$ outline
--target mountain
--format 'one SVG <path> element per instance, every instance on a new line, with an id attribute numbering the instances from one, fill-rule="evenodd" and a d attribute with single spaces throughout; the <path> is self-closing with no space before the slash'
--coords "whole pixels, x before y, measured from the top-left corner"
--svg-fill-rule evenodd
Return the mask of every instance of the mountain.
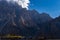
<path id="1" fill-rule="evenodd" d="M 38 30 L 40 30 L 40 28 L 39 28 L 41 23 L 45 23 L 47 21 L 53 20 L 52 19 L 49 15 L 45 13 L 41 14 L 39 13 L 35 10 L 27 10 L 24 8 L 23 8 L 16 3 L 15 4 L 9 3 L 8 3 L 5 1 L 0 1 L 0 34 L 12 34 L 21 35 L 28 36 L 32 36 L 36 34 L 37 34 Z M 45 20 L 45 18 L 46 18 L 46 19 Z"/>
<path id="2" fill-rule="evenodd" d="M 40 37 L 38 36 L 42 36 L 46 38 L 50 38 L 59 39 L 60 37 L 60 16 L 56 18 L 51 20 L 52 21 L 46 22 L 40 25 L 40 31 L 39 31 L 37 36 Z"/>
<path id="3" fill-rule="evenodd" d="M 45 22 L 50 21 L 53 19 L 50 17 L 51 16 L 46 13 L 42 13 L 41 15 L 40 13 L 41 22 Z"/>

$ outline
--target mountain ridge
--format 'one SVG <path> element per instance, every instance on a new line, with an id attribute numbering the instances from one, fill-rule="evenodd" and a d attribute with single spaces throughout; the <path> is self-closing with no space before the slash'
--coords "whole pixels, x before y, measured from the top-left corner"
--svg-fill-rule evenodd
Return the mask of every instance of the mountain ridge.
<path id="1" fill-rule="evenodd" d="M 42 16 L 43 16 L 43 14 L 39 14 L 36 10 L 27 10 L 25 8 L 21 8 L 18 4 L 15 5 L 15 4 L 8 4 L 8 3 L 6 3 L 6 1 L 2 1 L 0 2 L 0 9 L 1 11 L 0 11 L 0 32 L 1 34 L 14 34 L 15 33 L 17 35 L 33 36 L 33 35 L 37 34 L 38 30 L 40 30 L 39 26 L 40 27 L 40 24 L 50 20 L 49 21 L 52 20 L 52 18 L 50 18 L 50 16 L 48 14 L 44 14 L 44 16 L 42 20 Z M 46 17 L 46 20 L 45 20 Z M 41 16 L 40 15 L 41 15 Z M 47 15 L 48 15 L 48 16 Z M 49 17 L 48 16 L 49 16 Z M 50 19 L 49 18 L 50 18 Z"/>

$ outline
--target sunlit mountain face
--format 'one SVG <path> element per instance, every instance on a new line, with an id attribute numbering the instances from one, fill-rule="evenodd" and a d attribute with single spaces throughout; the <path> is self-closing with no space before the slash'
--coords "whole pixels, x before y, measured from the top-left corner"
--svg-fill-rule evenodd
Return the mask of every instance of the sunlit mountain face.
<path id="1" fill-rule="evenodd" d="M 60 31 L 59 27 L 60 28 L 59 26 L 60 26 L 60 23 L 59 22 L 60 22 L 60 17 L 57 17 L 56 19 L 51 18 L 49 14 L 45 13 L 40 14 L 39 12 L 36 11 L 36 10 L 27 10 L 27 8 L 25 7 L 23 8 L 21 5 L 18 4 L 16 2 L 15 3 L 13 3 L 9 1 L 9 3 L 7 1 L 4 0 L 4 1 L 0 1 L 0 35 L 8 35 L 8 34 L 21 35 L 21 36 L 25 36 L 25 37 L 32 37 L 33 38 L 35 37 L 37 38 L 38 37 L 38 38 L 40 37 L 43 36 L 43 37 L 47 37 L 47 38 L 50 37 L 51 38 L 50 36 L 54 37 L 55 36 L 55 37 L 59 37 L 60 38 L 58 35 L 60 35 L 60 34 L 59 34 L 60 32 L 59 31 Z M 55 33 L 57 33 L 55 34 Z M 53 34 L 51 35 L 51 34 Z M 54 35 L 53 35 L 54 34 Z M 52 35 L 53 35 L 53 36 Z"/>

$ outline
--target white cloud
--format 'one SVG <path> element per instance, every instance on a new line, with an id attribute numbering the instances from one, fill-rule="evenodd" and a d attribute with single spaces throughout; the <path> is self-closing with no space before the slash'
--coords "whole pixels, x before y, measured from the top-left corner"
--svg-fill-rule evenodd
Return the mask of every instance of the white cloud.
<path id="1" fill-rule="evenodd" d="M 23 7 L 21 8 L 27 8 L 27 10 L 30 2 L 29 0 L 7 0 L 7 2 L 15 2 L 19 5 Z"/>

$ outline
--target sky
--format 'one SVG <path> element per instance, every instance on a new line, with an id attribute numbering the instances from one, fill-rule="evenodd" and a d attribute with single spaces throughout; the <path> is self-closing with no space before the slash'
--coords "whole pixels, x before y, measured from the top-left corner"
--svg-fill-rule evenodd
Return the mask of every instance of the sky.
<path id="1" fill-rule="evenodd" d="M 52 17 L 54 18 L 59 16 L 60 14 L 60 0 L 30 0 L 29 9 L 34 9 L 38 11 L 39 13 L 43 13 L 44 12 L 48 14 Z"/>

